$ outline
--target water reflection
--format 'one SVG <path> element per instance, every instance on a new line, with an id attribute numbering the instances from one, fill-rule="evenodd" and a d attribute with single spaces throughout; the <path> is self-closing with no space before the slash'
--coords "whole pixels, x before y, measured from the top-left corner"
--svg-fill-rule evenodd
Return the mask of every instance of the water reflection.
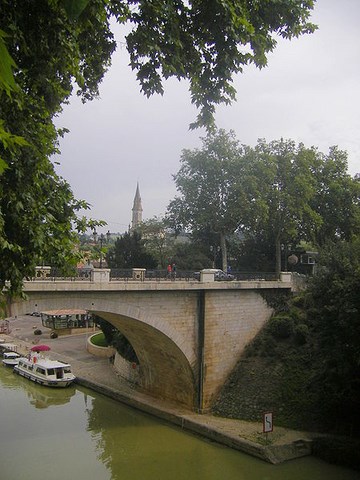
<path id="1" fill-rule="evenodd" d="M 75 388 L 73 387 L 57 389 L 37 385 L 33 382 L 25 378 L 16 376 L 11 368 L 6 367 L 6 371 L 9 372 L 0 377 L 0 382 L 4 388 L 17 389 L 24 391 L 28 397 L 31 405 L 38 409 L 42 409 L 57 405 L 63 405 L 70 402 L 71 397 L 75 394 Z"/>
<path id="2" fill-rule="evenodd" d="M 221 480 L 309 480 L 354 480 L 359 478 L 355 472 L 328 465 L 313 458 L 306 458 L 281 465 L 273 466 L 236 451 L 205 441 L 146 415 L 84 388 L 56 389 L 50 394 L 47 388 L 33 384 L 27 380 L 15 375 L 4 368 L 0 369 L 0 400 L 2 407 L 0 418 L 0 439 L 1 479 L 8 480 L 34 479 L 61 480 L 73 478 L 80 480 L 92 478 L 99 480 Z"/>
<path id="3" fill-rule="evenodd" d="M 98 460 L 104 464 L 111 472 L 111 480 L 158 479 L 163 478 L 181 480 L 284 480 L 306 480 L 310 479 L 315 480 L 348 480 L 358 478 L 355 473 L 329 465 L 309 457 L 277 466 L 270 465 L 252 457 L 202 439 L 160 421 L 156 421 L 151 417 L 116 403 L 110 406 L 108 397 L 97 396 L 91 400 L 91 408 L 88 408 L 88 428 L 96 442 Z"/>

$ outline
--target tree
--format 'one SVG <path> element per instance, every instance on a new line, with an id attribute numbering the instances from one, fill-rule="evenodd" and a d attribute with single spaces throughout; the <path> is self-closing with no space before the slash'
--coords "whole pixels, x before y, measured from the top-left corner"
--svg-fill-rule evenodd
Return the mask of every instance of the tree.
<path id="1" fill-rule="evenodd" d="M 337 147 L 332 147 L 327 155 L 319 153 L 313 172 L 316 183 L 316 193 L 311 202 L 311 207 L 321 216 L 322 222 L 316 229 L 314 233 L 314 239 L 317 245 L 321 247 L 330 241 L 342 240 L 350 240 L 352 236 L 360 233 L 360 182 L 348 175 L 347 152 L 339 150 Z"/>
<path id="2" fill-rule="evenodd" d="M 74 254 L 75 230 L 82 231 L 97 224 L 77 217 L 79 209 L 88 209 L 88 203 L 75 199 L 68 183 L 56 174 L 49 157 L 57 151 L 57 139 L 63 132 L 57 131 L 53 123 L 54 116 L 60 112 L 62 103 L 66 102 L 72 91 L 74 77 L 80 86 L 80 92 L 84 98 L 93 98 L 97 93 L 97 86 L 109 62 L 111 53 L 115 46 L 105 22 L 99 20 L 97 8 L 88 6 L 86 17 L 76 21 L 68 15 L 61 2 L 40 1 L 2 2 L 0 8 L 1 25 L 6 29 L 5 41 L 9 58 L 5 58 L 5 65 L 12 67 L 14 74 L 7 83 L 8 87 L 0 90 L 1 99 L 0 114 L 2 130 L 0 134 L 0 156 L 6 163 L 0 179 L 0 272 L 1 284 L 9 287 L 10 293 L 20 293 L 23 278 L 34 274 L 36 263 L 42 258 L 50 258 L 55 266 L 64 266 L 76 261 Z"/>
<path id="3" fill-rule="evenodd" d="M 164 269 L 172 256 L 173 248 L 173 236 L 169 230 L 164 220 L 154 217 L 141 223 L 137 230 L 140 233 L 147 251 L 158 261 L 158 267 Z"/>
<path id="4" fill-rule="evenodd" d="M 176 242 L 174 246 L 174 251 L 172 257 L 173 262 L 174 262 L 179 270 L 190 271 L 198 271 L 207 268 L 211 268 L 211 261 L 204 251 L 204 246 L 189 239 L 188 241 L 184 242 Z"/>
<path id="5" fill-rule="evenodd" d="M 347 174 L 346 153 L 332 147 L 327 155 L 320 152 L 314 147 L 307 148 L 302 144 L 296 145 L 294 141 L 282 139 L 268 143 L 261 139 L 254 148 L 238 144 L 233 133 L 220 130 L 203 138 L 203 149 L 191 151 L 184 150 L 179 171 L 174 177 L 180 196 L 175 198 L 168 207 L 168 219 L 174 228 L 190 228 L 193 238 L 202 238 L 204 244 L 213 245 L 214 233 L 219 236 L 223 259 L 223 269 L 227 264 L 227 244 L 231 241 L 233 255 L 237 250 L 237 268 L 242 270 L 249 261 L 243 258 L 247 248 L 251 255 L 258 256 L 251 262 L 256 270 L 263 264 L 268 271 L 270 259 L 275 258 L 274 270 L 279 275 L 281 269 L 282 247 L 285 255 L 289 244 L 293 247 L 304 241 L 318 247 L 331 240 L 349 239 L 360 232 L 360 182 Z M 231 234 L 235 233 L 241 234 L 242 242 L 235 241 L 236 237 Z M 238 262 L 242 255 L 243 266 Z M 273 246 L 273 253 L 268 249 Z"/>
<path id="6" fill-rule="evenodd" d="M 109 27 L 110 18 L 114 17 L 118 23 L 129 23 L 133 28 L 126 38 L 126 43 L 130 56 L 130 67 L 135 70 L 143 92 L 148 96 L 154 93 L 163 93 L 162 79 L 173 77 L 189 80 L 192 102 L 201 109 L 196 125 L 207 125 L 213 121 L 214 106 L 220 103 L 230 103 L 235 97 L 235 90 L 231 83 L 233 75 L 242 71 L 245 66 L 251 64 L 261 68 L 267 65 L 267 54 L 273 51 L 277 43 L 274 35 L 289 39 L 314 31 L 317 27 L 308 21 L 315 2 L 311 0 L 259 0 L 256 4 L 243 0 L 218 0 L 190 2 L 179 0 L 171 2 L 154 2 L 147 0 L 124 1 L 112 0 L 40 0 L 36 2 L 29 0 L 16 1 L 4 0 L 0 12 L 1 22 L 9 38 L 7 43 L 11 57 L 2 54 L 4 67 L 0 71 L 0 83 L 8 90 L 13 87 L 9 69 L 16 66 L 23 76 L 48 78 L 48 84 L 42 82 L 38 85 L 46 96 L 55 95 L 53 72 L 58 73 L 55 101 L 56 106 L 59 94 L 67 97 L 72 88 L 70 80 L 75 79 L 84 98 L 92 98 L 97 92 L 98 84 L 110 63 L 110 57 L 115 48 L 113 37 Z M 1 34 L 0 49 L 7 54 Z M 27 63 L 19 62 L 20 58 Z"/>
<path id="7" fill-rule="evenodd" d="M 152 255 L 147 252 L 144 246 L 144 243 L 139 232 L 135 231 L 132 233 L 126 232 L 123 236 L 115 241 L 114 247 L 110 247 L 106 255 L 107 262 L 110 268 L 121 268 L 125 269 L 136 268 L 145 268 L 154 269 L 157 265 L 157 261 Z"/>
<path id="8" fill-rule="evenodd" d="M 248 235 L 264 239 L 275 247 L 275 272 L 279 275 L 281 268 L 281 244 L 297 243 L 301 239 L 308 239 L 312 230 L 322 222 L 321 216 L 311 207 L 311 201 L 315 195 L 316 183 L 312 174 L 312 169 L 318 152 L 313 148 L 306 148 L 300 143 L 297 147 L 293 141 L 281 139 L 268 144 L 263 140 L 259 140 L 255 148 L 247 148 L 245 152 L 247 171 L 245 177 L 239 178 L 238 191 L 243 197 L 243 207 L 242 230 Z"/>
<path id="9" fill-rule="evenodd" d="M 180 196 L 171 201 L 168 207 L 168 221 L 176 228 L 190 228 L 193 232 L 207 229 L 210 233 L 216 233 L 222 254 L 222 269 L 227 270 L 227 253 L 226 236 L 233 233 L 238 227 L 240 223 L 240 210 L 241 198 L 234 189 L 235 179 L 241 177 L 241 170 L 243 166 L 241 162 L 241 149 L 233 132 L 227 133 L 223 130 L 219 130 L 202 139 L 203 145 L 202 149 L 184 150 L 180 160 L 181 166 L 174 178 Z"/>
<path id="10" fill-rule="evenodd" d="M 248 235 L 244 236 L 236 234 L 229 238 L 229 255 L 232 259 L 231 264 L 233 270 L 244 272 L 273 272 L 275 263 L 275 254 L 273 244 L 261 234 L 258 238 L 256 235 Z"/>
<path id="11" fill-rule="evenodd" d="M 314 4 L 314 0 L 262 0 L 255 2 L 244 0 L 212 0 L 188 2 L 177 0 L 163 2 L 135 1 L 137 8 L 129 12 L 128 20 L 134 24 L 134 28 L 127 38 L 127 45 L 130 55 L 130 66 L 137 71 L 137 77 L 145 94 L 163 93 L 162 78 L 175 77 L 179 79 L 188 79 L 192 102 L 201 110 L 194 126 L 208 125 L 213 122 L 214 107 L 220 103 L 231 103 L 236 93 L 231 79 L 234 74 L 241 72 L 246 65 L 253 64 L 262 69 L 267 63 L 267 54 L 276 47 L 275 35 L 290 39 L 305 33 L 312 33 L 316 27 L 307 21 Z"/>
<path id="12" fill-rule="evenodd" d="M 245 150 L 247 170 L 245 177 L 239 179 L 238 191 L 243 197 L 243 230 L 248 236 L 262 238 L 275 246 L 276 264 L 275 272 L 279 273 L 281 269 L 281 247 L 290 244 L 295 245 L 301 241 L 307 241 L 319 247 L 328 241 L 339 239 L 348 239 L 359 232 L 359 192 L 360 184 L 347 173 L 347 154 L 333 146 L 326 155 L 314 147 L 306 148 L 302 143 L 297 146 L 292 140 L 281 140 L 268 143 L 260 139 L 254 149 L 249 148 Z"/>
<path id="13" fill-rule="evenodd" d="M 360 362 L 360 236 L 355 236 L 349 241 L 329 242 L 322 251 L 319 260 L 320 267 L 317 273 L 312 279 L 306 292 L 305 303 L 308 325 L 316 332 L 319 339 L 319 349 L 318 354 L 322 368 L 320 376 L 316 381 L 322 386 L 321 390 L 323 397 L 320 401 L 325 415 L 340 422 L 344 420 L 352 424 L 355 430 L 360 427 L 358 408 L 360 397 L 359 368 Z"/>

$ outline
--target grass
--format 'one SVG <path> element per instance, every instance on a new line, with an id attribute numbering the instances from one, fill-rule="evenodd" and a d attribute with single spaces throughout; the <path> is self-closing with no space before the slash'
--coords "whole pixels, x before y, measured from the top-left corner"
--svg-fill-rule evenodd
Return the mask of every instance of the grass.
<path id="1" fill-rule="evenodd" d="M 99 347 L 107 347 L 108 345 L 105 338 L 104 334 L 101 332 L 91 337 L 91 343 Z"/>

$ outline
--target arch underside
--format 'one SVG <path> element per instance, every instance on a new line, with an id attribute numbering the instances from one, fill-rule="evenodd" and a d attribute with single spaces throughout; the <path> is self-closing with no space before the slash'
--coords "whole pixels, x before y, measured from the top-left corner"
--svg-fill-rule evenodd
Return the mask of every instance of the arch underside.
<path id="1" fill-rule="evenodd" d="M 158 397 L 179 403 L 187 406 L 193 408 L 195 404 L 195 388 L 194 375 L 191 367 L 186 357 L 179 347 L 167 336 L 152 326 L 133 318 L 128 317 L 120 314 L 100 311 L 92 311 L 97 315 L 113 325 L 128 339 L 136 353 L 139 360 L 140 368 L 140 387 L 153 396 Z"/>

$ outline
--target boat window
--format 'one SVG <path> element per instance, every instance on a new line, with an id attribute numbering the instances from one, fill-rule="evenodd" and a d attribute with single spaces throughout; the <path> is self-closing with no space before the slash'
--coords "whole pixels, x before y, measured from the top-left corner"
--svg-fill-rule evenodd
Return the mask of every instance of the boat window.
<path id="1" fill-rule="evenodd" d="M 36 371 L 41 374 L 45 375 L 46 372 L 45 369 L 38 367 L 37 367 Z"/>
<path id="2" fill-rule="evenodd" d="M 71 371 L 70 367 L 64 367 L 64 373 L 71 373 Z"/>
<path id="3" fill-rule="evenodd" d="M 48 369 L 48 375 L 54 375 L 55 373 L 54 369 L 53 368 L 49 368 L 51 369 Z"/>

